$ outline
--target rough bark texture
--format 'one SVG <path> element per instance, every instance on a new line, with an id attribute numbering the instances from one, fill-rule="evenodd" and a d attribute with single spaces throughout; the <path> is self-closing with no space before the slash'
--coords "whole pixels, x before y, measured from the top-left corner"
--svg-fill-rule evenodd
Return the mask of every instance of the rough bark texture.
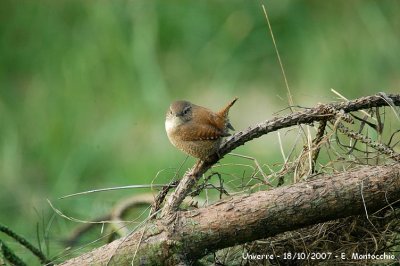
<path id="1" fill-rule="evenodd" d="M 214 250 L 259 239 L 270 237 L 283 232 L 338 218 L 372 212 L 390 205 L 393 202 L 400 199 L 400 164 L 387 166 L 365 167 L 360 169 L 333 175 L 327 175 L 315 180 L 300 183 L 267 191 L 263 191 L 248 195 L 229 198 L 209 206 L 191 211 L 178 211 L 173 223 L 157 220 L 147 224 L 141 230 L 123 238 L 66 262 L 61 265 L 104 265 L 108 263 L 112 265 L 175 265 L 179 263 L 189 263 Z"/>

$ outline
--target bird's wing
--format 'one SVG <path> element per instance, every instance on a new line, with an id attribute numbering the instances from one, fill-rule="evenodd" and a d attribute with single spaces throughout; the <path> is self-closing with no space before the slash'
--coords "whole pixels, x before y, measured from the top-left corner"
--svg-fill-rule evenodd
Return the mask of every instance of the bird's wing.
<path id="1" fill-rule="evenodd" d="M 181 125 L 179 129 L 179 133 L 178 133 L 181 139 L 185 141 L 192 141 L 211 140 L 215 140 L 225 136 L 227 135 L 222 131 L 214 126 L 207 124 L 201 124 L 188 122 L 187 124 Z"/>

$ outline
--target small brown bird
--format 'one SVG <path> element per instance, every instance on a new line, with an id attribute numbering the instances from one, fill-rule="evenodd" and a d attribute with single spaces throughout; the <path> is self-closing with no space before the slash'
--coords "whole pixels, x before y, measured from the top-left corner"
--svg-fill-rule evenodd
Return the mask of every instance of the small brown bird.
<path id="1" fill-rule="evenodd" d="M 175 147 L 192 156 L 200 159 L 204 161 L 210 155 L 218 151 L 218 149 L 222 141 L 223 137 L 229 136 L 229 129 L 234 130 L 228 119 L 228 113 L 231 106 L 236 102 L 237 98 L 235 98 L 225 107 L 216 113 L 204 107 L 199 106 L 187 101 L 176 101 L 172 103 L 167 111 L 166 116 L 165 126 L 168 137 L 170 141 Z"/>

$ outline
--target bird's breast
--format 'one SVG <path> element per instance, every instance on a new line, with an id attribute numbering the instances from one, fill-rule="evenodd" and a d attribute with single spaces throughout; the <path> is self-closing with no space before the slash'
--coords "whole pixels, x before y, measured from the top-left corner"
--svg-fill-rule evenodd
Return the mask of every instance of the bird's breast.
<path id="1" fill-rule="evenodd" d="M 174 122 L 173 123 L 172 119 L 166 119 L 165 124 L 165 128 L 167 132 L 168 133 L 169 133 L 174 130 L 175 126 L 176 126 Z"/>

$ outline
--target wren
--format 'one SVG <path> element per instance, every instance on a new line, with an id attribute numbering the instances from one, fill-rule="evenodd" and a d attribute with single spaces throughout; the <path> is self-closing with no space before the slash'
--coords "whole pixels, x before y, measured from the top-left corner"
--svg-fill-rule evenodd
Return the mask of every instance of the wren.
<path id="1" fill-rule="evenodd" d="M 180 150 L 194 157 L 204 161 L 212 154 L 217 153 L 218 150 L 223 138 L 230 135 L 228 131 L 229 129 L 234 130 L 228 119 L 228 113 L 231 106 L 236 102 L 237 98 L 235 98 L 218 112 L 214 112 L 207 108 L 193 104 L 191 102 L 182 100 L 173 102 L 167 111 L 166 115 L 165 126 L 168 137 L 171 143 Z"/>

